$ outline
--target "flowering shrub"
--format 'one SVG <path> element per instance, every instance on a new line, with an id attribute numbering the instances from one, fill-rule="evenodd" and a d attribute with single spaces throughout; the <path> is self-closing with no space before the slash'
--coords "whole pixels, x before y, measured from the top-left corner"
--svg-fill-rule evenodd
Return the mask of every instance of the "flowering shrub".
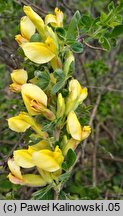
<path id="1" fill-rule="evenodd" d="M 8 177 L 11 182 L 15 184 L 25 185 L 34 187 L 38 186 L 42 187 L 49 185 L 53 188 L 55 192 L 59 193 L 63 183 L 65 180 L 65 173 L 69 173 L 69 171 L 76 161 L 76 157 L 75 150 L 80 142 L 87 138 L 91 132 L 90 126 L 86 125 L 81 125 L 79 121 L 79 116 L 77 116 L 77 109 L 79 105 L 81 105 L 88 95 L 87 88 L 82 86 L 72 75 L 74 68 L 74 57 L 71 46 L 72 41 L 71 28 L 74 28 L 76 19 L 79 15 L 78 11 L 71 22 L 66 37 L 66 33 L 63 27 L 64 14 L 57 8 L 55 8 L 54 14 L 47 14 L 44 20 L 29 6 L 24 6 L 24 12 L 26 16 L 22 17 L 20 23 L 20 34 L 16 35 L 15 38 L 23 52 L 24 59 L 26 63 L 31 62 L 34 66 L 34 70 L 31 76 L 29 71 L 22 67 L 15 70 L 11 73 L 12 83 L 10 86 L 11 91 L 21 94 L 23 102 L 25 106 L 25 111 L 20 112 L 17 116 L 12 117 L 8 119 L 8 125 L 10 129 L 19 133 L 26 132 L 29 128 L 32 132 L 29 138 L 29 144 L 26 148 L 13 151 L 13 158 L 9 158 L 8 162 L 8 166 L 10 170 Z M 76 52 L 82 53 L 81 45 L 78 41 L 78 45 L 73 48 L 79 50 Z M 35 66 L 39 69 L 35 70 Z"/>

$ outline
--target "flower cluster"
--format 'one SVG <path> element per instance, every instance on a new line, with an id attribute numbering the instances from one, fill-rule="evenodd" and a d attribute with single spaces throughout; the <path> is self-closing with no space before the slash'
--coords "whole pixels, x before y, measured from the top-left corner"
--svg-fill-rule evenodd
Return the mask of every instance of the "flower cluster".
<path id="1" fill-rule="evenodd" d="M 71 51 L 60 39 L 57 34 L 56 28 L 63 28 L 63 13 L 57 8 L 55 9 L 54 14 L 49 14 L 46 16 L 44 21 L 30 6 L 24 6 L 24 11 L 26 16 L 22 17 L 20 23 L 20 33 L 15 38 L 25 55 L 25 61 L 30 61 L 39 66 L 45 64 L 50 80 L 46 88 L 41 89 L 38 83 L 38 78 L 33 73 L 33 78 L 29 79 L 28 71 L 22 68 L 14 70 L 11 74 L 12 82 L 13 82 L 10 86 L 11 91 L 21 94 L 25 107 L 25 112 L 21 112 L 16 116 L 9 118 L 8 121 L 9 128 L 14 131 L 19 133 L 26 132 L 28 129 L 33 131 L 32 137 L 38 140 L 36 144 L 30 144 L 24 149 L 14 151 L 13 158 L 8 159 L 8 166 L 10 170 L 8 177 L 11 182 L 15 184 L 34 186 L 44 186 L 53 182 L 57 182 L 62 172 L 62 164 L 70 148 L 74 151 L 80 142 L 88 137 L 91 131 L 90 126 L 81 126 L 78 118 L 76 114 L 77 107 L 86 99 L 88 93 L 86 87 L 82 87 L 79 82 L 70 75 L 70 71 L 71 65 L 74 61 L 74 57 Z M 63 78 L 63 73 L 65 78 L 61 89 L 54 94 L 51 90 L 57 83 L 57 76 Z M 67 90 L 65 95 L 62 90 Z M 25 175 L 25 169 L 30 169 L 28 170 Z"/>

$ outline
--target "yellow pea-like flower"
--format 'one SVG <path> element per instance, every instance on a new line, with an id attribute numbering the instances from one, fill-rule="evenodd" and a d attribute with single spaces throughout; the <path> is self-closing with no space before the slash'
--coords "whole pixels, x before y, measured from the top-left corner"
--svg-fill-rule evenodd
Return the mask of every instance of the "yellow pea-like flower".
<path id="1" fill-rule="evenodd" d="M 27 83 L 29 84 L 24 84 L 21 89 L 22 97 L 25 105 L 30 115 L 36 115 L 43 114 L 46 118 L 50 120 L 54 120 L 55 118 L 55 116 L 53 112 L 48 109 L 47 108 L 47 95 L 37 86 L 33 84 L 31 84 Z"/>
<path id="2" fill-rule="evenodd" d="M 23 9 L 25 13 L 27 16 L 35 26 L 37 30 L 40 34 L 43 39 L 47 38 L 46 37 L 45 28 L 44 22 L 40 16 L 29 6 L 24 6 Z"/>
<path id="3" fill-rule="evenodd" d="M 57 117 L 58 118 L 59 118 L 63 116 L 65 112 L 65 101 L 61 93 L 58 94 L 57 105 L 57 115 L 56 113 Z"/>
<path id="4" fill-rule="evenodd" d="M 39 64 L 43 64 L 48 62 L 52 60 L 57 54 L 57 49 L 56 45 L 53 40 L 52 38 L 48 37 L 47 38 L 45 41 L 46 42 L 31 42 L 23 43 L 21 46 L 21 47 L 23 50 L 26 56 L 27 57 L 32 61 Z"/>
<path id="5" fill-rule="evenodd" d="M 43 150 L 35 152 L 32 155 L 32 159 L 35 165 L 40 168 L 46 171 L 50 172 L 54 172 L 60 169 L 62 163 L 64 159 L 64 158 L 60 149 L 58 151 L 58 147 L 57 146 L 54 152 L 49 150 Z"/>
<path id="6" fill-rule="evenodd" d="M 15 69 L 17 70 L 13 70 L 11 74 L 11 78 L 13 82 L 10 86 L 10 90 L 14 92 L 20 92 L 21 88 L 21 86 L 27 82 L 28 78 L 28 76 L 27 71 L 26 71 L 23 69 Z"/>
<path id="7" fill-rule="evenodd" d="M 68 150 L 71 148 L 73 150 L 75 150 L 77 146 L 81 141 L 85 139 L 90 135 L 91 131 L 91 130 L 90 126 L 86 126 L 82 127 L 75 113 L 73 112 L 75 111 L 71 111 L 68 115 L 67 122 L 67 129 L 68 133 L 70 133 L 72 137 L 72 138 L 65 143 L 64 144 L 62 148 L 64 156 L 65 155 L 66 155 Z"/>
<path id="8" fill-rule="evenodd" d="M 82 88 L 79 82 L 75 79 L 74 79 L 70 81 L 69 86 L 69 94 L 66 101 L 66 115 L 71 111 L 73 110 L 74 111 L 78 106 L 80 104 L 84 101 L 88 94 L 87 89 L 86 87 Z"/>
<path id="9" fill-rule="evenodd" d="M 57 8 L 56 7 L 54 11 L 55 15 L 51 14 L 48 14 L 45 18 L 45 24 L 48 25 L 49 23 L 54 27 L 63 27 L 63 20 L 64 16 L 62 11 Z"/>
<path id="10" fill-rule="evenodd" d="M 82 137 L 82 133 L 81 124 L 80 124 L 76 115 L 72 110 L 68 115 L 67 121 L 68 131 L 75 140 L 81 141 Z"/>
<path id="11" fill-rule="evenodd" d="M 42 106 L 46 107 L 47 105 L 47 95 L 37 86 L 33 84 L 27 83 L 29 84 L 24 84 L 22 87 L 21 91 L 23 100 L 26 107 L 28 111 L 31 115 L 38 115 L 36 114 L 40 113 L 40 108 L 41 110 L 40 106 Z"/>
<path id="12" fill-rule="evenodd" d="M 39 175 L 31 174 L 26 174 L 22 175 L 20 170 L 20 166 L 18 166 L 14 159 L 9 159 L 8 162 L 8 166 L 11 172 L 12 173 L 9 173 L 8 177 L 11 183 L 12 182 L 13 184 L 17 184 L 31 186 L 35 187 L 38 186 L 44 186 L 48 183 Z"/>
<path id="13" fill-rule="evenodd" d="M 8 125 L 10 129 L 16 132 L 24 132 L 29 128 L 30 128 L 31 125 L 22 119 L 18 116 L 14 116 L 16 117 L 12 117 L 8 119 Z"/>
<path id="14" fill-rule="evenodd" d="M 29 128 L 31 127 L 39 136 L 40 134 L 40 137 L 47 138 L 48 136 L 47 132 L 43 132 L 42 129 L 41 125 L 38 124 L 33 117 L 28 114 L 29 113 L 24 112 L 20 112 L 20 114 L 18 116 L 12 117 L 8 119 L 8 124 L 10 129 L 16 132 L 24 132 Z"/>

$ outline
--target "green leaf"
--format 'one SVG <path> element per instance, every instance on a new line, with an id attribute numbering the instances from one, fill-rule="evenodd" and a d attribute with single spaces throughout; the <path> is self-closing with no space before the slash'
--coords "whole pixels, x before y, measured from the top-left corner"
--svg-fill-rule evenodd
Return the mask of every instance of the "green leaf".
<path id="1" fill-rule="evenodd" d="M 59 81 L 61 81 L 61 79 L 65 79 L 65 75 L 63 70 L 59 69 L 56 69 L 53 73 L 54 77 Z"/>
<path id="2" fill-rule="evenodd" d="M 123 25 L 119 25 L 117 26 L 113 29 L 112 34 L 111 32 L 112 37 L 116 37 L 122 34 L 123 34 Z"/>
<path id="3" fill-rule="evenodd" d="M 41 36 L 39 35 L 41 34 L 36 33 L 32 35 L 30 39 L 30 42 L 41 42 L 42 40 Z"/>
<path id="4" fill-rule="evenodd" d="M 56 94 L 64 85 L 65 84 L 65 80 L 62 80 L 58 82 L 53 86 L 51 93 L 52 91 L 52 94 Z"/>
<path id="5" fill-rule="evenodd" d="M 99 42 L 103 47 L 104 48 L 107 50 L 110 50 L 111 47 L 109 42 L 107 38 L 105 37 L 100 37 L 99 40 Z"/>
<path id="6" fill-rule="evenodd" d="M 40 190 L 37 191 L 32 194 L 32 199 L 37 200 L 48 200 L 53 198 L 52 195 L 52 189 L 51 191 L 52 187 L 52 184 L 49 185 L 45 187 Z"/>
<path id="7" fill-rule="evenodd" d="M 69 168 L 73 165 L 76 160 L 76 156 L 75 152 L 71 149 L 69 149 L 67 153 L 65 162 L 63 162 L 62 167 L 64 170 L 69 170 Z"/>
<path id="8" fill-rule="evenodd" d="M 86 27 L 90 27 L 93 21 L 93 20 L 90 16 L 86 15 L 83 15 L 82 18 L 81 18 L 79 23 L 85 25 Z"/>
<path id="9" fill-rule="evenodd" d="M 59 176 L 58 180 L 61 181 L 67 181 L 70 177 L 71 173 L 70 175 L 70 172 L 67 172 Z"/>
<path id="10" fill-rule="evenodd" d="M 113 1 L 109 3 L 108 8 L 109 11 L 114 10 L 115 6 L 114 7 L 114 2 Z"/>
<path id="11" fill-rule="evenodd" d="M 41 36 L 40 34 L 36 33 L 35 34 L 34 33 L 30 39 L 30 42 L 38 42 L 42 41 Z"/>
<path id="12" fill-rule="evenodd" d="M 77 32 L 78 28 L 77 30 L 78 26 L 78 24 L 80 20 L 81 16 L 79 11 L 76 11 L 72 18 L 68 27 L 67 36 L 67 40 L 71 40 L 71 39 L 75 40 L 77 35 L 78 35 L 78 30 Z"/>
<path id="13" fill-rule="evenodd" d="M 78 42 L 73 42 L 75 43 L 71 44 L 71 46 L 70 46 L 73 52 L 78 53 L 82 53 L 83 51 L 83 47 L 82 43 Z"/>
<path id="14" fill-rule="evenodd" d="M 35 71 L 34 73 L 35 77 L 39 78 L 38 79 L 38 81 L 37 85 L 43 89 L 45 89 L 49 84 L 50 80 L 50 76 L 48 72 L 46 71 Z"/>
<path id="15" fill-rule="evenodd" d="M 64 40 L 66 36 L 66 32 L 64 28 L 58 27 L 56 28 L 56 32 L 58 36 L 61 40 Z"/>

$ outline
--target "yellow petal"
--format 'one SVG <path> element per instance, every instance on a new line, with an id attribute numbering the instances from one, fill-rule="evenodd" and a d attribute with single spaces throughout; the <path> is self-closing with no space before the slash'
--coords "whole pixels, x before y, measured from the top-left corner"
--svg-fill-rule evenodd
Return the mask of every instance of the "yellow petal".
<path id="1" fill-rule="evenodd" d="M 16 117 L 12 117 L 8 119 L 8 125 L 11 130 L 18 132 L 25 132 L 31 125 L 24 121 L 25 120 L 20 119 L 20 117 L 18 116 L 14 116 Z"/>
<path id="2" fill-rule="evenodd" d="M 56 17 L 57 21 L 57 26 L 59 27 L 63 27 L 63 20 L 64 16 L 62 11 L 56 7 L 55 10 Z"/>
<path id="3" fill-rule="evenodd" d="M 20 27 L 21 35 L 28 40 L 32 37 L 31 36 L 35 33 L 35 26 L 27 16 L 25 16 L 21 18 Z"/>
<path id="4" fill-rule="evenodd" d="M 63 163 L 64 158 L 62 154 L 62 152 L 58 146 L 56 146 L 55 149 L 54 154 L 54 158 L 61 167 L 62 161 Z"/>
<path id="5" fill-rule="evenodd" d="M 86 87 L 84 88 L 82 88 L 80 92 L 79 101 L 78 99 L 79 103 L 80 103 L 84 102 L 82 101 L 85 100 L 88 94 L 88 91 Z"/>
<path id="6" fill-rule="evenodd" d="M 90 126 L 84 126 L 82 129 L 82 140 L 86 139 L 90 134 L 91 133 L 91 129 Z"/>
<path id="7" fill-rule="evenodd" d="M 32 101 L 34 101 L 37 105 L 37 107 L 39 103 L 39 105 L 41 104 L 45 106 L 47 106 L 47 95 L 37 86 L 33 84 L 31 84 L 27 83 L 29 84 L 25 84 L 22 86 L 22 90 L 21 91 L 23 100 L 28 111 L 31 115 L 36 115 L 37 113 L 35 109 L 34 109 L 32 105 Z"/>
<path id="8" fill-rule="evenodd" d="M 48 141 L 47 140 L 43 140 L 34 145 L 30 146 L 29 146 L 28 151 L 31 155 L 34 151 L 39 151 L 45 149 L 50 149 L 50 146 Z"/>
<path id="9" fill-rule="evenodd" d="M 11 78 L 13 82 L 18 84 L 21 85 L 27 82 L 28 76 L 27 72 L 23 69 L 15 69 L 17 70 L 13 70 L 11 74 Z"/>
<path id="10" fill-rule="evenodd" d="M 79 82 L 77 81 L 79 80 L 74 79 L 70 81 L 69 84 L 69 94 L 67 98 L 66 105 L 66 116 L 70 111 L 74 110 L 73 111 L 77 108 L 79 104 L 83 102 L 83 101 L 87 96 L 87 88 L 82 88 Z"/>
<path id="11" fill-rule="evenodd" d="M 69 130 L 70 133 L 72 137 L 76 140 L 81 140 L 82 138 L 82 134 L 81 136 L 82 132 L 81 126 L 76 115 L 73 111 L 71 111 L 68 116 L 67 121 L 68 126 Z"/>
<path id="12" fill-rule="evenodd" d="M 54 155 L 52 151 L 48 150 L 43 150 L 36 152 L 32 153 L 32 158 L 35 165 L 40 168 L 46 171 L 53 172 L 59 169 L 60 169 L 60 165 L 58 163 L 54 158 Z"/>
<path id="13" fill-rule="evenodd" d="M 32 155 L 27 151 L 29 150 L 18 150 L 14 151 L 14 159 L 17 165 L 22 167 L 25 168 L 31 168 L 35 166 L 32 160 Z"/>
<path id="14" fill-rule="evenodd" d="M 81 142 L 72 138 L 66 143 L 66 144 L 63 148 L 63 155 L 67 155 L 68 150 L 70 149 L 75 150 L 78 145 L 78 144 Z"/>
<path id="15" fill-rule="evenodd" d="M 28 42 L 28 40 L 26 38 L 22 37 L 23 36 L 19 34 L 15 36 L 15 39 L 20 46 L 22 44 Z"/>
<path id="16" fill-rule="evenodd" d="M 44 40 L 46 36 L 44 28 L 44 23 L 41 17 L 34 11 L 33 10 L 30 6 L 24 6 L 23 9 L 25 13 L 35 26 L 38 31 L 42 37 Z"/>
<path id="17" fill-rule="evenodd" d="M 63 116 L 65 111 L 65 102 L 64 98 L 63 98 L 61 93 L 58 94 L 57 105 L 57 118 L 59 118 Z"/>
<path id="18" fill-rule="evenodd" d="M 46 15 L 45 20 L 45 24 L 48 25 L 49 23 L 54 26 L 57 26 L 57 23 L 56 16 L 51 14 L 47 14 L 49 15 Z"/>
<path id="19" fill-rule="evenodd" d="M 9 87 L 10 91 L 17 93 L 21 92 L 21 89 L 22 85 L 18 85 L 17 83 L 12 83 L 12 85 L 11 83 Z"/>
<path id="20" fill-rule="evenodd" d="M 35 187 L 40 186 L 44 186 L 48 183 L 39 175 L 31 174 L 27 174 L 23 175 L 23 185 L 31 186 Z"/>
<path id="21" fill-rule="evenodd" d="M 27 43 L 23 43 L 21 46 L 26 56 L 32 61 L 36 63 L 41 64 L 49 62 L 55 55 L 48 47 L 47 45 L 46 47 L 46 44 L 38 42 L 31 42 Z"/>
<path id="22" fill-rule="evenodd" d="M 8 166 L 12 174 L 16 177 L 21 180 L 22 179 L 22 175 L 20 169 L 20 168 L 16 163 L 14 160 L 15 159 L 9 159 L 8 162 Z"/>
<path id="23" fill-rule="evenodd" d="M 9 174 L 7 177 L 10 179 L 8 180 L 14 184 L 18 184 L 22 185 L 23 183 L 23 179 L 20 179 L 16 177 L 10 173 Z"/>

